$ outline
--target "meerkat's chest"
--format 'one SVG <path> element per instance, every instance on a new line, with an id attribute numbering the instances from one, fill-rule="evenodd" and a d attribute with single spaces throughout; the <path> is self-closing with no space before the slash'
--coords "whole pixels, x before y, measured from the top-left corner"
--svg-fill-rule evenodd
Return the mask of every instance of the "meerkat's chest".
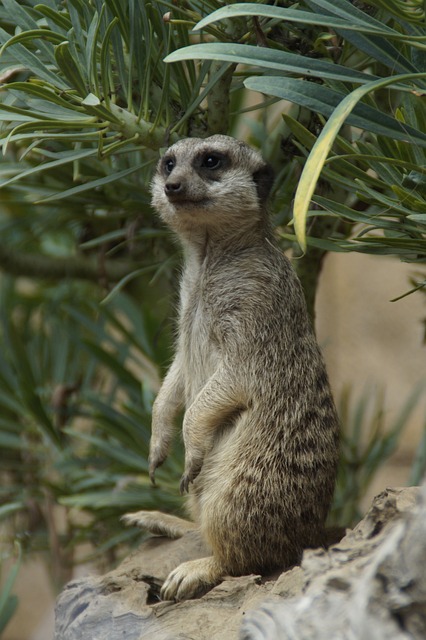
<path id="1" fill-rule="evenodd" d="M 216 341 L 214 337 L 214 320 L 213 315 L 206 302 L 205 298 L 199 290 L 196 288 L 182 296 L 181 306 L 179 339 L 184 371 L 186 404 L 188 406 L 218 367 L 220 356 Z"/>

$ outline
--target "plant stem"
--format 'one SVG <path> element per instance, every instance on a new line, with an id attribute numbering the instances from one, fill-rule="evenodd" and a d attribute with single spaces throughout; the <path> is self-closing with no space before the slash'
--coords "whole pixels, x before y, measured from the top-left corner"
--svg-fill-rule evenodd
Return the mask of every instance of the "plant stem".
<path id="1" fill-rule="evenodd" d="M 292 263 L 301 282 L 304 293 L 308 311 L 313 327 L 315 327 L 315 302 L 318 283 L 324 258 L 328 251 L 316 248 L 309 248 L 308 252 L 303 256 Z"/>
<path id="2" fill-rule="evenodd" d="M 208 103 L 208 112 L 207 123 L 209 135 L 220 134 L 227 134 L 229 127 L 229 113 L 230 89 L 233 76 L 236 65 L 232 64 L 220 78 L 212 88 L 208 95 L 207 101 Z M 223 62 L 212 62 L 210 73 L 211 76 L 218 72 L 223 66 Z"/>
<path id="3" fill-rule="evenodd" d="M 104 284 L 111 282 L 117 282 L 137 268 L 138 264 L 128 261 L 107 261 L 101 256 L 97 258 L 77 256 L 60 258 L 43 255 L 36 253 L 19 253 L 13 248 L 9 248 L 0 244 L 0 268 L 11 275 L 44 278 L 58 280 L 66 278 L 72 278 L 97 282 Z"/>
<path id="4" fill-rule="evenodd" d="M 295 253 L 294 258 L 293 265 L 300 280 L 304 291 L 308 311 L 313 327 L 315 327 L 315 303 L 317 290 L 324 259 L 328 252 L 324 249 L 313 247 L 309 247 L 308 251 L 303 255 Z M 335 220 L 327 217 L 316 217 L 313 222 L 309 232 L 310 235 L 320 238 L 329 238 L 337 229 L 343 232 L 343 225 L 339 225 Z"/>
<path id="5" fill-rule="evenodd" d="M 110 124 L 111 129 L 119 130 L 125 138 L 134 138 L 137 136 L 140 143 L 153 150 L 157 150 L 172 143 L 177 141 L 179 137 L 176 133 L 172 134 L 165 127 L 159 126 L 153 127 L 152 123 L 145 121 L 129 111 L 112 103 L 110 103 L 110 109 L 112 114 L 119 122 L 117 125 L 113 120 Z"/>

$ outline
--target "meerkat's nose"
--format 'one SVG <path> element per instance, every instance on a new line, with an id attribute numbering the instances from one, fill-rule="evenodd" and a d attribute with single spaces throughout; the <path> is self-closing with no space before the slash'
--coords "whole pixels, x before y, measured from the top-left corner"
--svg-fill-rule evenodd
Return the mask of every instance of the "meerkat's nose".
<path id="1" fill-rule="evenodd" d="M 166 193 L 177 193 L 181 191 L 182 189 L 182 183 L 180 182 L 167 182 L 165 185 L 165 189 Z"/>
<path id="2" fill-rule="evenodd" d="M 166 196 L 170 199 L 177 199 L 183 196 L 185 191 L 185 187 L 184 182 L 175 180 L 173 181 L 166 181 L 164 189 Z"/>

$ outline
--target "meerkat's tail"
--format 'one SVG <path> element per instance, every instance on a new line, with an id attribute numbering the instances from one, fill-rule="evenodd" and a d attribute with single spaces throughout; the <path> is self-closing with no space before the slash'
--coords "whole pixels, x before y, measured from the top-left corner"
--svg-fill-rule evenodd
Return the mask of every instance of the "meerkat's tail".
<path id="1" fill-rule="evenodd" d="M 125 514 L 121 519 L 129 526 L 137 526 L 149 532 L 154 535 L 164 536 L 172 539 L 176 539 L 182 537 L 186 533 L 194 530 L 198 528 L 196 524 L 178 517 L 156 511 L 146 511 L 142 510 L 137 512 Z"/>

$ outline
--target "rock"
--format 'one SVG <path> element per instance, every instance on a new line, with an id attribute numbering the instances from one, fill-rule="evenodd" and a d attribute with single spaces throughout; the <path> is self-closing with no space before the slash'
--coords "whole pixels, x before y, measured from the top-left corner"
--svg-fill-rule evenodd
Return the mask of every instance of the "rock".
<path id="1" fill-rule="evenodd" d="M 302 563 L 304 582 L 303 594 L 280 602 L 267 602 L 247 616 L 242 625 L 240 640 L 317 640 L 348 639 L 401 640 L 426 639 L 426 487 L 421 488 L 388 489 L 377 497 L 365 518 L 337 544 L 327 550 L 306 551 Z"/>
<path id="2" fill-rule="evenodd" d="M 237 638 L 244 610 L 258 606 L 268 597 L 270 601 L 280 601 L 279 592 L 273 592 L 274 583 L 253 575 L 227 579 L 200 599 L 174 604 L 170 602 L 160 602 L 158 596 L 160 586 L 169 572 L 183 561 L 208 555 L 197 532 L 190 532 L 179 540 L 170 540 L 161 537 L 149 539 L 141 545 L 140 549 L 128 558 L 116 569 L 101 577 L 89 577 L 70 582 L 58 598 L 55 614 L 55 640 L 153 640 L 175 640 L 179 638 L 203 640 L 221 640 L 225 637 Z M 302 571 L 299 566 L 279 577 L 280 590 L 290 595 L 297 594 L 302 583 Z"/>
<path id="3" fill-rule="evenodd" d="M 158 596 L 160 585 L 168 573 L 182 561 L 206 556 L 207 552 L 197 532 L 190 532 L 179 540 L 152 538 L 143 543 L 138 551 L 125 560 L 118 568 L 101 577 L 89 577 L 73 581 L 66 586 L 57 601 L 55 640 L 152 640 L 191 640 L 270 640 L 291 638 L 304 639 L 405 639 L 426 637 L 426 488 L 387 489 L 378 496 L 364 519 L 338 543 L 329 548 L 306 551 L 301 565 L 274 576 L 262 577 L 253 575 L 227 579 L 200 599 L 180 603 L 160 602 Z"/>

